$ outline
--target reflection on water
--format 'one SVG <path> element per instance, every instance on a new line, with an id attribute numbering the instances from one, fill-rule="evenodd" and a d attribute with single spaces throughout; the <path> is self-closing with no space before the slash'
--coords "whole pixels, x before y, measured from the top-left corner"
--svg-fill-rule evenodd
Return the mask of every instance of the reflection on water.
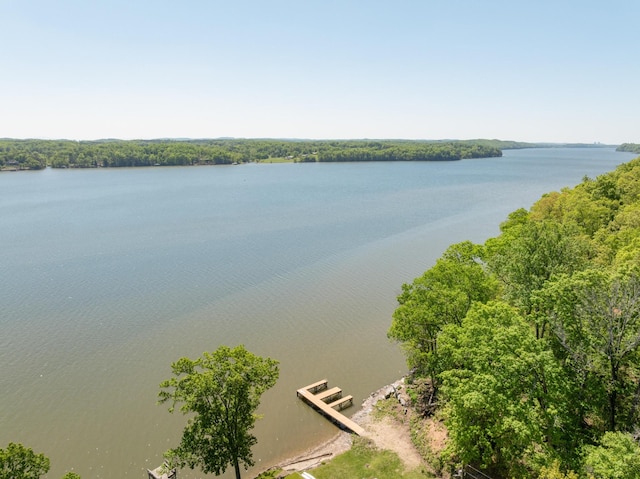
<path id="1" fill-rule="evenodd" d="M 144 468 L 158 466 L 163 451 L 178 441 L 184 418 L 156 404 L 159 382 L 170 376 L 170 363 L 182 356 L 195 357 L 222 344 L 244 344 L 252 352 L 281 360 L 279 383 L 263 397 L 254 453 L 258 470 L 332 435 L 335 428 L 296 398 L 295 389 L 325 377 L 352 393 L 356 407 L 371 392 L 406 372 L 400 349 L 385 338 L 401 284 L 424 272 L 450 243 L 468 239 L 480 242 L 498 232 L 498 225 L 512 209 L 528 206 L 544 192 L 579 182 L 584 175 L 595 176 L 634 156 L 601 149 L 551 149 L 506 152 L 504 158 L 444 163 L 287 164 L 211 167 L 46 171 L 0 174 L 0 259 L 3 286 L 0 290 L 0 445 L 19 441 L 52 458 L 51 477 L 59 477 L 72 468 L 83 477 L 144 477 Z M 201 477 L 186 470 L 179 477 Z"/>

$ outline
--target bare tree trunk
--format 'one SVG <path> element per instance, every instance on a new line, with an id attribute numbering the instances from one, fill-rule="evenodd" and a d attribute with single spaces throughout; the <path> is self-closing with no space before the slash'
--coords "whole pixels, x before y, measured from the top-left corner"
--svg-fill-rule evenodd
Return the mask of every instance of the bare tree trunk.
<path id="1" fill-rule="evenodd" d="M 640 401 L 640 380 L 639 378 L 637 387 L 635 393 L 631 409 L 629 413 L 629 417 L 628 422 L 629 424 L 633 424 L 634 418 L 635 418 L 638 407 L 638 405 Z"/>
<path id="2" fill-rule="evenodd" d="M 617 398 L 618 376 L 618 371 L 616 366 L 612 361 L 611 365 L 612 385 L 613 390 L 609 392 L 609 410 L 610 415 L 609 419 L 610 423 L 610 430 L 615 432 L 616 428 L 616 406 Z"/>

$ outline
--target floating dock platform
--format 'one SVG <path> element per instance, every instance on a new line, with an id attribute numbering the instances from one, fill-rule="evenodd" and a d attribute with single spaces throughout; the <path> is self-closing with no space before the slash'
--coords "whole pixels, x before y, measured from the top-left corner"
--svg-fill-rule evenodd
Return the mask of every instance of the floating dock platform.
<path id="1" fill-rule="evenodd" d="M 344 428 L 358 435 L 363 435 L 365 431 L 363 428 L 339 412 L 337 411 L 353 405 L 353 397 L 349 395 L 342 397 L 342 391 L 339 387 L 328 388 L 328 381 L 324 379 L 297 390 L 297 396 L 305 401 L 320 412 Z"/>

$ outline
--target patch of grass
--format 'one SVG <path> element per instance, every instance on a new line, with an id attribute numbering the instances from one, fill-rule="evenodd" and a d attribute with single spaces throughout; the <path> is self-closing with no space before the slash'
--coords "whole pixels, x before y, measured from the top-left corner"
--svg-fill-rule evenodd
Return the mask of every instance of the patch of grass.
<path id="1" fill-rule="evenodd" d="M 281 477 L 282 477 L 282 471 L 279 469 L 271 469 L 262 473 L 255 477 L 255 479 L 277 479 Z"/>
<path id="2" fill-rule="evenodd" d="M 405 471 L 402 461 L 394 452 L 376 449 L 372 442 L 365 438 L 355 438 L 351 450 L 339 455 L 329 462 L 310 471 L 316 479 L 347 479 L 351 478 L 364 479 L 422 479 L 432 477 L 426 471 L 419 469 L 412 471 Z M 301 476 L 295 474 L 286 477 L 293 479 Z"/>
<path id="3" fill-rule="evenodd" d="M 374 406 L 372 411 L 372 415 L 374 419 L 379 420 L 385 417 L 389 417 L 393 418 L 397 420 L 402 420 L 403 416 L 401 408 L 399 407 L 397 399 L 395 397 L 391 397 L 391 398 L 379 400 Z"/>

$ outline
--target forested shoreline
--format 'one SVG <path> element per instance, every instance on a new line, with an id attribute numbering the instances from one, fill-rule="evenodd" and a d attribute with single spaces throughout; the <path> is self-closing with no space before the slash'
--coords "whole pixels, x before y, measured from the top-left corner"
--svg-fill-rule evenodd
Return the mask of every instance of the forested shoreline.
<path id="1" fill-rule="evenodd" d="M 472 158 L 501 157 L 503 148 L 525 147 L 523 143 L 487 140 L 445 141 L 390 140 L 282 140 L 260 139 L 165 140 L 105 140 L 93 141 L 0 139 L 0 169 L 23 170 L 49 168 L 77 168 L 212 165 L 276 161 L 311 162 L 396 161 L 452 161 Z"/>
<path id="2" fill-rule="evenodd" d="M 451 246 L 430 270 L 403 287 L 388 336 L 402 344 L 412 371 L 413 395 L 418 412 L 444 420 L 448 430 L 448 444 L 438 461 L 453 468 L 468 464 L 487 471 L 492 477 L 560 479 L 597 478 L 636 479 L 640 473 L 640 157 L 594 179 L 586 178 L 576 187 L 546 194 L 529 209 L 516 210 L 501 226 L 501 235 L 478 245 L 467 241 Z"/>
<path id="3" fill-rule="evenodd" d="M 630 143 L 623 143 L 616 148 L 616 151 L 623 152 L 627 152 L 636 153 L 640 154 L 640 144 Z"/>

